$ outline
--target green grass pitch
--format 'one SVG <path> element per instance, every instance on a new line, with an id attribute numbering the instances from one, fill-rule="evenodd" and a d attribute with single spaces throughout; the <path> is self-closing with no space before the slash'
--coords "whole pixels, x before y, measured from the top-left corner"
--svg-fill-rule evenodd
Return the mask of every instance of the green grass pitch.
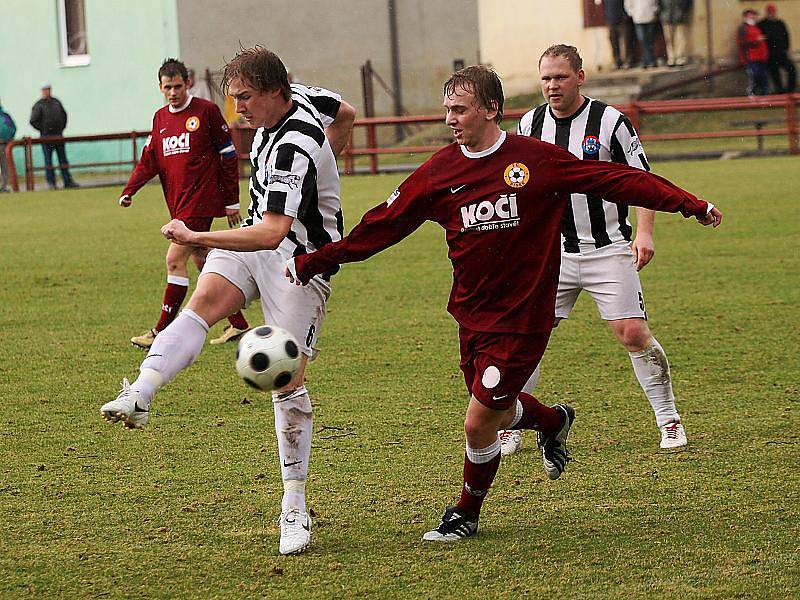
<path id="1" fill-rule="evenodd" d="M 156 397 L 148 430 L 133 433 L 102 422 L 97 408 L 116 394 L 122 376 L 133 377 L 143 354 L 127 340 L 155 323 L 163 292 L 165 243 L 158 231 L 167 216 L 158 185 L 143 189 L 129 210 L 117 207 L 118 188 L 0 195 L 0 597 L 311 598 L 514 598 L 526 596 L 567 598 L 784 598 L 800 596 L 800 360 L 798 351 L 800 282 L 797 158 L 655 164 L 655 171 L 718 204 L 726 219 L 714 232 L 676 215 L 657 216 L 656 257 L 642 274 L 652 328 L 671 360 L 676 396 L 691 444 L 683 453 L 661 453 L 652 413 L 632 373 L 628 359 L 586 297 L 554 334 L 545 357 L 539 395 L 545 402 L 571 401 L 578 413 L 570 444 L 575 460 L 561 480 L 547 481 L 529 435 L 522 453 L 504 461 L 482 515 L 480 536 L 454 545 L 430 545 L 420 540 L 459 491 L 463 452 L 463 416 L 467 397 L 458 367 L 456 326 L 444 310 L 452 276 L 441 229 L 429 223 L 404 242 L 363 264 L 347 266 L 337 276 L 321 341 L 322 357 L 308 369 L 308 384 L 315 407 L 315 435 L 308 495 L 315 516 L 312 548 L 300 557 L 279 557 L 277 524 L 281 489 L 270 398 L 244 387 L 233 367 L 234 347 L 207 346 L 197 362 Z M 402 176 L 343 178 L 343 200 L 348 226 L 390 194 Z M 260 307 L 248 309 L 250 321 L 260 323 Z"/>

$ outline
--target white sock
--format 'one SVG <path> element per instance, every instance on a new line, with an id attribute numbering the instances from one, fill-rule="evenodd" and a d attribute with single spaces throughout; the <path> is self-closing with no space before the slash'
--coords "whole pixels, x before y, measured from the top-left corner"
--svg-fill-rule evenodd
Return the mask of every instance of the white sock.
<path id="1" fill-rule="evenodd" d="M 524 385 L 522 389 L 523 392 L 533 395 L 533 392 L 538 382 L 541 372 L 541 363 L 539 363 L 527 382 Z"/>
<path id="2" fill-rule="evenodd" d="M 305 385 L 295 390 L 272 394 L 275 418 L 275 425 L 282 475 L 285 491 L 282 503 L 282 511 L 294 505 L 305 512 L 305 501 L 304 486 L 307 476 L 311 449 L 313 420 L 312 406 Z"/>
<path id="3" fill-rule="evenodd" d="M 513 430 L 515 426 L 519 423 L 522 417 L 524 412 L 524 408 L 522 404 L 518 398 L 515 403 L 515 414 L 512 420 L 505 429 Z"/>
<path id="4" fill-rule="evenodd" d="M 202 350 L 209 327 L 204 320 L 190 309 L 184 309 L 173 322 L 157 335 L 145 359 L 140 366 L 140 375 L 130 388 L 139 392 L 148 406 L 158 389 L 172 380 L 179 372 L 192 364 Z"/>
<path id="5" fill-rule="evenodd" d="M 292 508 L 297 508 L 302 512 L 307 512 L 305 497 L 305 481 L 295 480 L 288 480 L 283 482 L 284 486 L 284 494 L 282 500 L 282 513 Z"/>
<path id="6" fill-rule="evenodd" d="M 677 412 L 672 387 L 668 360 L 663 349 L 655 338 L 652 338 L 650 344 L 641 351 L 629 353 L 636 376 L 652 407 L 658 427 L 674 422 L 680 422 L 680 417 Z"/>
<path id="7" fill-rule="evenodd" d="M 501 445 L 499 439 L 497 439 L 491 444 L 485 448 L 475 449 L 471 448 L 467 442 L 466 447 L 466 455 L 469 461 L 475 464 L 484 464 L 489 462 L 501 453 Z"/>

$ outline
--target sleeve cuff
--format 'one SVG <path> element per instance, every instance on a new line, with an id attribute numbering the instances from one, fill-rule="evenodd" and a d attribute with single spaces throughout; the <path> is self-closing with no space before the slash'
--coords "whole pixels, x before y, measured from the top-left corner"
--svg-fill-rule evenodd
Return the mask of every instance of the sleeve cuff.
<path id="1" fill-rule="evenodd" d="M 240 210 L 240 203 L 236 202 L 238 203 L 227 205 L 226 204 L 226 209 L 235 210 Z"/>

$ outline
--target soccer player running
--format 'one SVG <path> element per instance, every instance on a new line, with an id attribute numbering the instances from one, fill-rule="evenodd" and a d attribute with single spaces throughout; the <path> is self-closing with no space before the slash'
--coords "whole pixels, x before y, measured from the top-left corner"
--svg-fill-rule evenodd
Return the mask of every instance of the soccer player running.
<path id="1" fill-rule="evenodd" d="M 569 405 L 545 406 L 532 396 L 519 393 L 543 354 L 554 322 L 553 309 L 558 281 L 560 222 L 572 191 L 598 195 L 614 202 L 635 202 L 656 209 L 696 216 L 703 225 L 718 225 L 723 217 L 716 208 L 661 178 L 633 168 L 602 162 L 580 161 L 562 148 L 527 137 L 506 134 L 499 127 L 503 112 L 503 90 L 498 75 L 484 66 L 471 66 L 456 72 L 443 86 L 446 121 L 457 143 L 443 148 L 405 180 L 384 203 L 368 211 L 347 237 L 309 254 L 295 256 L 286 266 L 286 276 L 297 285 L 312 281 L 315 275 L 335 269 L 342 263 L 364 260 L 406 237 L 426 221 L 438 222 L 444 229 L 453 271 L 453 284 L 447 309 L 458 322 L 462 370 L 470 397 L 465 419 L 466 447 L 461 495 L 456 505 L 446 509 L 440 525 L 424 534 L 423 540 L 450 542 L 476 534 L 481 507 L 498 469 L 501 457 L 497 431 L 516 419 L 518 429 L 537 429 L 542 439 L 544 469 L 551 480 L 560 477 L 568 462 L 567 438 L 575 413 Z"/>
<path id="2" fill-rule="evenodd" d="M 556 323 L 568 317 L 582 289 L 592 296 L 601 315 L 629 354 L 634 372 L 651 406 L 661 433 L 660 448 L 673 449 L 688 444 L 685 432 L 676 408 L 667 356 L 649 329 L 639 272 L 654 256 L 653 228 L 655 212 L 638 206 L 636 236 L 632 239 L 632 227 L 627 218 L 628 206 L 605 201 L 602 196 L 572 193 L 562 222 L 560 275 L 555 310 Z M 585 78 L 580 55 L 575 47 L 559 44 L 546 49 L 539 61 L 541 90 L 546 102 L 525 114 L 519 123 L 518 133 L 558 145 L 586 161 L 610 161 L 649 171 L 649 166 L 637 134 L 628 118 L 614 108 L 580 93 Z M 513 454 L 522 444 L 519 430 L 500 431 L 501 449 L 504 455 Z M 538 367 L 523 390 L 529 394 L 535 388 L 540 372 Z"/>
<path id="3" fill-rule="evenodd" d="M 334 152 L 340 152 L 348 140 L 356 111 L 333 92 L 289 83 L 286 70 L 279 57 L 261 46 L 241 50 L 224 68 L 222 89 L 234 99 L 236 110 L 256 130 L 251 152 L 250 207 L 242 228 L 211 232 L 193 231 L 177 218 L 162 227 L 163 235 L 180 246 L 212 248 L 188 306 L 157 336 L 132 385 L 123 379 L 123 388 L 116 399 L 103 405 L 100 412 L 110 422 L 122 421 L 128 428 L 143 428 L 148 420 L 151 401 L 156 392 L 197 359 L 210 326 L 260 297 L 265 322 L 288 330 L 298 340 L 302 356 L 301 366 L 290 384 L 272 395 L 284 491 L 280 520 L 280 553 L 289 554 L 303 551 L 310 544 L 311 520 L 306 509 L 305 490 L 312 438 L 312 406 L 303 380 L 307 361 L 316 354 L 315 343 L 326 314 L 332 269 L 314 278 L 307 287 L 297 288 L 284 278 L 284 265 L 289 258 L 318 249 L 342 237 L 342 216 L 339 195 L 339 178 Z"/>
<path id="4" fill-rule="evenodd" d="M 118 202 L 123 207 L 129 207 L 136 192 L 155 176 L 159 176 L 170 217 L 181 219 L 194 231 L 209 232 L 214 217 L 227 216 L 229 226 L 234 227 L 241 222 L 239 211 L 238 157 L 226 123 L 218 107 L 210 101 L 192 96 L 187 92 L 188 72 L 182 61 L 170 58 L 164 61 L 158 72 L 159 88 L 168 103 L 153 116 L 153 126 L 141 156 Z M 169 243 L 166 256 L 167 281 L 160 317 L 155 326 L 144 333 L 131 338 L 131 343 L 143 349 L 149 348 L 158 333 L 168 326 L 177 315 L 188 291 L 189 281 L 187 264 L 190 258 L 201 272 L 208 249 Z M 250 328 L 242 312 L 237 311 L 228 317 L 229 324 L 219 338 L 213 339 L 210 343 L 220 343 L 237 339 Z"/>

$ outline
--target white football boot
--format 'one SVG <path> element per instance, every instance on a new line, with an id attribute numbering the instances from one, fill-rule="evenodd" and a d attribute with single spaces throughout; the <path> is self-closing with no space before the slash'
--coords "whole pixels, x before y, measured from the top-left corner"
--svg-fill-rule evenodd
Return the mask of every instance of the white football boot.
<path id="1" fill-rule="evenodd" d="M 101 414 L 105 420 L 111 423 L 122 421 L 127 428 L 132 429 L 144 429 L 148 421 L 149 415 L 149 408 L 141 408 L 145 404 L 139 392 L 130 389 L 130 385 L 128 379 L 124 378 L 122 382 L 122 388 L 116 399 L 103 405 L 100 410 Z"/>
<path id="2" fill-rule="evenodd" d="M 301 553 L 310 545 L 311 535 L 311 519 L 307 512 L 301 512 L 299 508 L 293 507 L 281 513 L 278 523 L 281 531 L 279 549 L 280 553 L 284 555 Z"/>
<path id="3" fill-rule="evenodd" d="M 500 430 L 498 433 L 498 437 L 500 441 L 501 451 L 501 456 L 507 456 L 512 455 L 520 449 L 521 445 L 521 434 L 520 430 Z"/>
<path id="4" fill-rule="evenodd" d="M 687 445 L 688 441 L 682 424 L 673 422 L 660 427 L 661 433 L 660 449 L 675 449 Z"/>

